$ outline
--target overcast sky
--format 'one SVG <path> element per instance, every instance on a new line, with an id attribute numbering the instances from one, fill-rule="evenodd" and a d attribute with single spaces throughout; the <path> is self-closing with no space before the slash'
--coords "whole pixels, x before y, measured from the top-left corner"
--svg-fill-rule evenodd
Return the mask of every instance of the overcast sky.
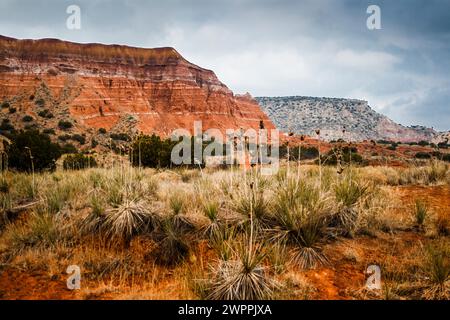
<path id="1" fill-rule="evenodd" d="M 215 71 L 221 81 L 236 93 L 250 92 L 254 96 L 276 96 L 297 95 L 354 98 L 367 100 L 374 109 L 405 125 L 418 124 L 433 127 L 439 130 L 450 130 L 450 0 L 390 0 L 386 1 L 368 0 L 221 0 L 85 0 L 74 1 L 56 0 L 0 0 L 0 34 L 18 38 L 58 38 L 71 41 L 125 44 L 142 47 L 172 46 L 191 62 Z M 369 15 L 365 12 L 371 3 L 381 7 L 381 30 L 368 30 L 365 23 Z M 71 3 L 81 7 L 81 30 L 66 29 L 67 8 Z"/>

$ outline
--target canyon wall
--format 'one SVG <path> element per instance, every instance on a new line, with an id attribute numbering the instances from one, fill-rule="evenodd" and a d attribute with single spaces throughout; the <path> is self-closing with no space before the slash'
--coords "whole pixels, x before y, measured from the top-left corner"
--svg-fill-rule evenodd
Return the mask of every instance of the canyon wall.
<path id="1" fill-rule="evenodd" d="M 227 129 L 250 128 L 259 128 L 261 119 L 267 129 L 274 128 L 273 124 L 250 95 L 236 96 L 221 82 L 212 71 L 204 69 L 187 61 L 173 48 L 146 49 L 115 45 L 89 44 L 80 44 L 52 39 L 34 40 L 19 40 L 0 36 L 0 104 L 4 104 L 1 112 L 20 128 L 22 119 L 26 114 L 34 119 L 27 124 L 42 128 L 54 128 L 59 120 L 68 120 L 74 122 L 74 130 L 82 132 L 96 132 L 100 128 L 112 131 L 124 131 L 154 133 L 167 137 L 174 129 L 183 128 L 192 132 L 194 121 L 202 121 L 203 129 L 216 128 L 223 132 Z M 52 118 L 39 116 L 43 109 L 52 114 Z"/>

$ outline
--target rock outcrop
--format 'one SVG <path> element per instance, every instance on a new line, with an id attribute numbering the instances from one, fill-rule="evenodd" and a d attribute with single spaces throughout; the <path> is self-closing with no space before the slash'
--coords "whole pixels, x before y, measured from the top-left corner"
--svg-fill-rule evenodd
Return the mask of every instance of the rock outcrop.
<path id="1" fill-rule="evenodd" d="M 34 119 L 26 122 L 28 126 L 33 125 L 40 128 L 54 128 L 59 120 L 73 121 L 75 129 L 81 132 L 96 132 L 100 128 L 112 131 L 130 130 L 135 132 L 154 133 L 167 137 L 174 129 L 183 128 L 193 132 L 194 121 L 202 121 L 203 129 L 216 128 L 224 132 L 227 128 L 236 129 L 259 128 L 260 120 L 264 122 L 266 129 L 274 128 L 273 124 L 261 109 L 256 101 L 248 95 L 241 96 L 235 95 L 217 78 L 213 71 L 207 70 L 188 62 L 173 48 L 146 49 L 115 45 L 89 44 L 80 44 L 52 39 L 34 40 L 20 40 L 0 36 L 0 99 L 3 115 L 19 128 L 24 125 L 22 119 L 26 114 Z"/>
<path id="2" fill-rule="evenodd" d="M 261 97 L 256 99 L 274 123 L 280 130 L 315 136 L 315 130 L 321 129 L 321 138 L 328 141 L 342 139 L 349 141 L 380 140 L 386 140 L 398 142 L 417 142 L 422 140 L 431 141 L 437 133 L 432 129 L 419 126 L 406 127 L 396 123 L 387 117 L 371 109 L 367 101 L 351 99 L 305 97 L 295 96 L 293 97 Z"/>

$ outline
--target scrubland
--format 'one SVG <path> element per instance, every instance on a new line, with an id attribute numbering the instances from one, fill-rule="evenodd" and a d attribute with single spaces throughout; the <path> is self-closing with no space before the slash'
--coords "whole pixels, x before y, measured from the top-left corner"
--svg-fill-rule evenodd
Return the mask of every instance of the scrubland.
<path id="1" fill-rule="evenodd" d="M 275 176 L 261 176 L 257 167 L 244 170 L 240 168 L 192 170 L 185 169 L 163 170 L 134 168 L 119 164 L 112 168 L 32 174 L 4 172 L 0 180 L 0 298 L 5 299 L 448 299 L 450 295 L 449 272 L 450 167 L 442 162 L 430 161 L 426 165 L 404 168 L 380 167 L 347 167 L 340 175 L 333 166 L 284 164 Z M 72 291 L 66 288 L 66 267 L 77 264 L 81 270 L 81 289 Z M 379 265 L 381 270 L 381 290 L 366 289 L 366 270 L 369 265 Z"/>

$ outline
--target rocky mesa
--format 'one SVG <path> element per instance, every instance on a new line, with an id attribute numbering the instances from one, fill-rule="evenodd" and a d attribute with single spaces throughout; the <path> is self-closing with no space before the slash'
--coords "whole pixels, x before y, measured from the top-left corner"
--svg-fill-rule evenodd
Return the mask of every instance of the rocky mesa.
<path id="1" fill-rule="evenodd" d="M 21 40 L 0 36 L 0 100 L 3 116 L 18 129 L 28 126 L 41 129 L 50 128 L 57 128 L 58 121 L 65 120 L 72 121 L 74 125 L 73 129 L 83 133 L 96 133 L 101 127 L 111 132 L 146 133 L 155 133 L 162 136 L 168 136 L 174 129 L 183 128 L 192 132 L 195 121 L 202 121 L 203 129 L 216 128 L 223 132 L 229 128 L 236 129 L 259 128 L 261 119 L 267 129 L 274 128 L 273 124 L 250 95 L 234 95 L 216 76 L 213 71 L 204 69 L 187 61 L 174 48 L 163 48 L 147 49 L 116 45 L 88 44 L 80 44 L 53 39 L 31 40 Z"/>
<path id="2" fill-rule="evenodd" d="M 422 140 L 432 141 L 438 133 L 432 129 L 419 126 L 406 127 L 396 123 L 384 115 L 377 112 L 370 107 L 367 101 L 352 99 L 309 97 L 294 96 L 292 97 L 262 97 L 256 98 L 264 110 L 279 129 L 285 131 L 291 131 L 297 134 L 304 134 L 314 136 L 317 129 L 321 129 L 321 138 L 328 141 L 341 139 L 354 141 L 375 140 L 386 140 L 398 142 L 418 142 Z"/>

